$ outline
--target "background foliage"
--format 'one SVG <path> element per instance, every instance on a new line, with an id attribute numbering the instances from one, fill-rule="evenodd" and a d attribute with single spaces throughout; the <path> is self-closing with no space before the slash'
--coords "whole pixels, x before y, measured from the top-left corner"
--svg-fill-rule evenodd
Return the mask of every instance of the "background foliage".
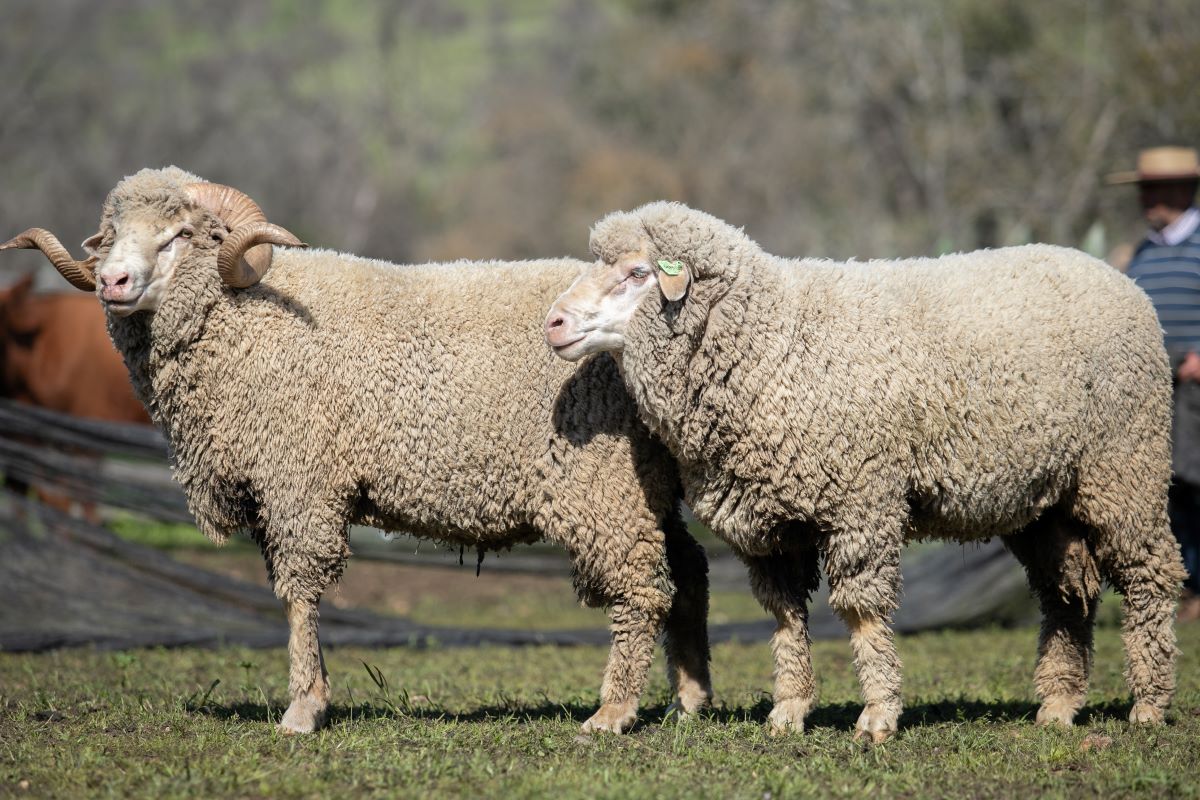
<path id="1" fill-rule="evenodd" d="M 816 0 L 804 3 L 731 0 L 523 0 L 297 1 L 8 0 L 0 36 L 0 230 L 13 233 L 33 224 L 51 227 L 72 244 L 92 232 L 103 196 L 122 175 L 171 162 L 252 193 L 272 216 L 314 244 L 397 260 L 586 254 L 586 228 L 603 213 L 658 198 L 681 199 L 744 226 L 769 249 L 788 254 L 873 257 L 928 253 L 1035 240 L 1087 246 L 1098 253 L 1140 234 L 1133 192 L 1101 185 L 1104 172 L 1130 166 L 1138 148 L 1163 143 L 1200 144 L 1200 108 L 1192 101 L 1200 76 L 1200 18 L 1187 0 L 1080 0 L 1060 4 L 1019 0 Z M 42 267 L 35 254 L 5 261 Z"/>

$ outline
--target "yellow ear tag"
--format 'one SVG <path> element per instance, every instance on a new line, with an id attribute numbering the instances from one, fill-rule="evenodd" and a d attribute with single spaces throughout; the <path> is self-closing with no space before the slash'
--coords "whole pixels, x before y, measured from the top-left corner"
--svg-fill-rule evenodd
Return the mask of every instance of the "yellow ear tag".
<path id="1" fill-rule="evenodd" d="M 657 265 L 662 271 L 668 275 L 675 276 L 680 274 L 684 267 L 683 261 L 679 260 L 674 261 L 662 260 L 658 260 Z"/>

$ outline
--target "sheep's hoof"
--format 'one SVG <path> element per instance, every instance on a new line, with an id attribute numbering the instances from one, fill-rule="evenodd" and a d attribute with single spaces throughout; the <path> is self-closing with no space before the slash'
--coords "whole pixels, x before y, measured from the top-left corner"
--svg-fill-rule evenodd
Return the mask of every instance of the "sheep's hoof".
<path id="1" fill-rule="evenodd" d="M 1072 700 L 1056 699 L 1049 699 L 1043 702 L 1036 715 L 1036 725 L 1041 726 L 1057 725 L 1066 728 L 1072 727 L 1074 717 L 1080 704 Z"/>
<path id="2" fill-rule="evenodd" d="M 588 720 L 582 725 L 582 733 L 587 734 L 598 732 L 607 732 L 617 734 L 625 733 L 632 728 L 637 718 L 637 701 L 620 704 L 605 704 Z"/>
<path id="3" fill-rule="evenodd" d="M 669 705 L 664 713 L 664 722 L 671 721 L 680 722 L 694 720 L 699 718 L 701 713 L 709 708 L 710 704 L 706 702 L 704 703 L 688 705 L 681 700 L 677 700 Z"/>
<path id="4" fill-rule="evenodd" d="M 324 724 L 327 708 L 310 697 L 301 697 L 294 700 L 288 708 L 277 728 L 281 733 L 290 735 L 311 733 L 319 729 Z"/>
<path id="5" fill-rule="evenodd" d="M 779 736 L 802 733 L 804 729 L 804 719 L 811 708 L 811 701 L 807 699 L 794 698 L 777 702 L 768 717 L 768 733 L 773 736 Z"/>
<path id="6" fill-rule="evenodd" d="M 1140 702 L 1135 704 L 1131 710 L 1129 717 L 1129 721 L 1134 724 L 1145 725 L 1161 725 L 1165 724 L 1165 710 L 1147 703 Z"/>
<path id="7" fill-rule="evenodd" d="M 878 705 L 867 704 L 857 720 L 854 741 L 867 740 L 873 744 L 878 744 L 888 739 L 896 733 L 899 713 L 898 711 L 890 711 Z"/>
<path id="8" fill-rule="evenodd" d="M 883 730 L 870 732 L 860 729 L 856 729 L 852 739 L 855 741 L 861 741 L 865 744 L 879 744 L 885 741 L 895 734 L 895 731 Z"/>
<path id="9" fill-rule="evenodd" d="M 694 719 L 698 716 L 696 712 L 687 710 L 681 702 L 677 700 L 669 705 L 664 713 L 663 719 L 664 723 L 669 722 L 681 722 Z"/>
<path id="10" fill-rule="evenodd" d="M 711 690 L 695 682 L 679 688 L 676 700 L 667 708 L 667 717 L 673 714 L 676 718 L 683 719 L 691 717 L 710 707 L 712 698 Z"/>

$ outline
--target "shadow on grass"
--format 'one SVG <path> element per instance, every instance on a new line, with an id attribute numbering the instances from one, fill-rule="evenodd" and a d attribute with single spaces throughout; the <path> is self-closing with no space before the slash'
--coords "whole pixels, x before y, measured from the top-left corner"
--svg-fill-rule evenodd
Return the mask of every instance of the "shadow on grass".
<path id="1" fill-rule="evenodd" d="M 582 723 L 595 712 L 596 706 L 578 703 L 523 705 L 518 703 L 486 705 L 468 712 L 449 712 L 433 706 L 422 705 L 403 708 L 368 701 L 351 705 L 334 703 L 328 709 L 327 720 L 328 725 L 366 719 L 412 719 L 467 723 L 491 722 L 503 719 L 514 719 L 518 721 L 573 720 Z M 269 706 L 254 702 L 238 702 L 226 704 L 211 704 L 188 708 L 189 713 L 206 715 L 221 720 L 241 720 L 257 722 L 279 722 L 286 705 L 273 703 Z"/>
<path id="2" fill-rule="evenodd" d="M 597 705 L 579 702 L 523 704 L 518 702 L 484 705 L 467 712 L 449 712 L 433 706 L 419 705 L 405 708 L 369 702 L 350 704 L 332 704 L 326 721 L 331 724 L 368 719 L 408 719 L 468 723 L 483 723 L 504 720 L 531 722 L 553 720 L 583 723 L 596 711 Z M 902 730 L 947 723 L 980 722 L 1033 722 L 1039 705 L 1025 701 L 981 701 L 959 698 L 915 704 L 906 708 L 899 723 Z M 285 707 L 281 704 L 239 702 L 227 704 L 209 704 L 188 709 L 190 713 L 207 715 L 222 720 L 237 719 L 256 722 L 278 722 Z M 861 703 L 819 704 L 805 720 L 806 729 L 852 730 L 861 711 Z M 706 712 L 703 717 L 719 724 L 752 722 L 764 725 L 772 706 L 770 699 L 764 699 L 750 706 L 732 708 L 721 706 Z M 1127 720 L 1131 704 L 1127 701 L 1111 701 L 1087 706 L 1077 716 L 1076 725 L 1086 725 L 1112 719 Z M 667 717 L 668 705 L 656 704 L 641 708 L 635 730 L 659 724 Z"/>
<path id="3" fill-rule="evenodd" d="M 948 698 L 943 700 L 913 704 L 905 707 L 900 720 L 900 730 L 950 723 L 977 722 L 1032 722 L 1036 717 L 1038 704 L 1026 701 L 982 701 L 963 698 Z M 818 704 L 805 719 L 805 729 L 810 730 L 825 728 L 837 730 L 853 730 L 862 709 L 861 702 Z M 764 699 L 750 707 L 738 709 L 725 709 L 714 712 L 713 718 L 722 722 L 752 722 L 765 723 L 772 706 L 771 701 Z M 1129 703 L 1112 702 L 1089 707 L 1082 710 L 1077 720 L 1077 725 L 1109 718 L 1126 719 L 1130 707 Z"/>

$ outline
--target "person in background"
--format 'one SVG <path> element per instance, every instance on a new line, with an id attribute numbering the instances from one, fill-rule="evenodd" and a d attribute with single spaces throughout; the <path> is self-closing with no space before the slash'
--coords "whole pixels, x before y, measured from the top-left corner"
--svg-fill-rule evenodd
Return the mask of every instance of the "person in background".
<path id="1" fill-rule="evenodd" d="M 1141 210 L 1150 230 L 1136 248 L 1125 271 L 1151 298 L 1164 331 L 1164 341 L 1174 374 L 1173 479 L 1169 497 L 1169 513 L 1175 537 L 1179 540 L 1188 574 L 1179 613 L 1180 622 L 1200 619 L 1200 210 L 1193 204 L 1200 181 L 1200 165 L 1195 148 L 1157 147 L 1139 152 L 1136 171 L 1111 174 L 1108 179 L 1109 184 L 1137 184 Z"/>

